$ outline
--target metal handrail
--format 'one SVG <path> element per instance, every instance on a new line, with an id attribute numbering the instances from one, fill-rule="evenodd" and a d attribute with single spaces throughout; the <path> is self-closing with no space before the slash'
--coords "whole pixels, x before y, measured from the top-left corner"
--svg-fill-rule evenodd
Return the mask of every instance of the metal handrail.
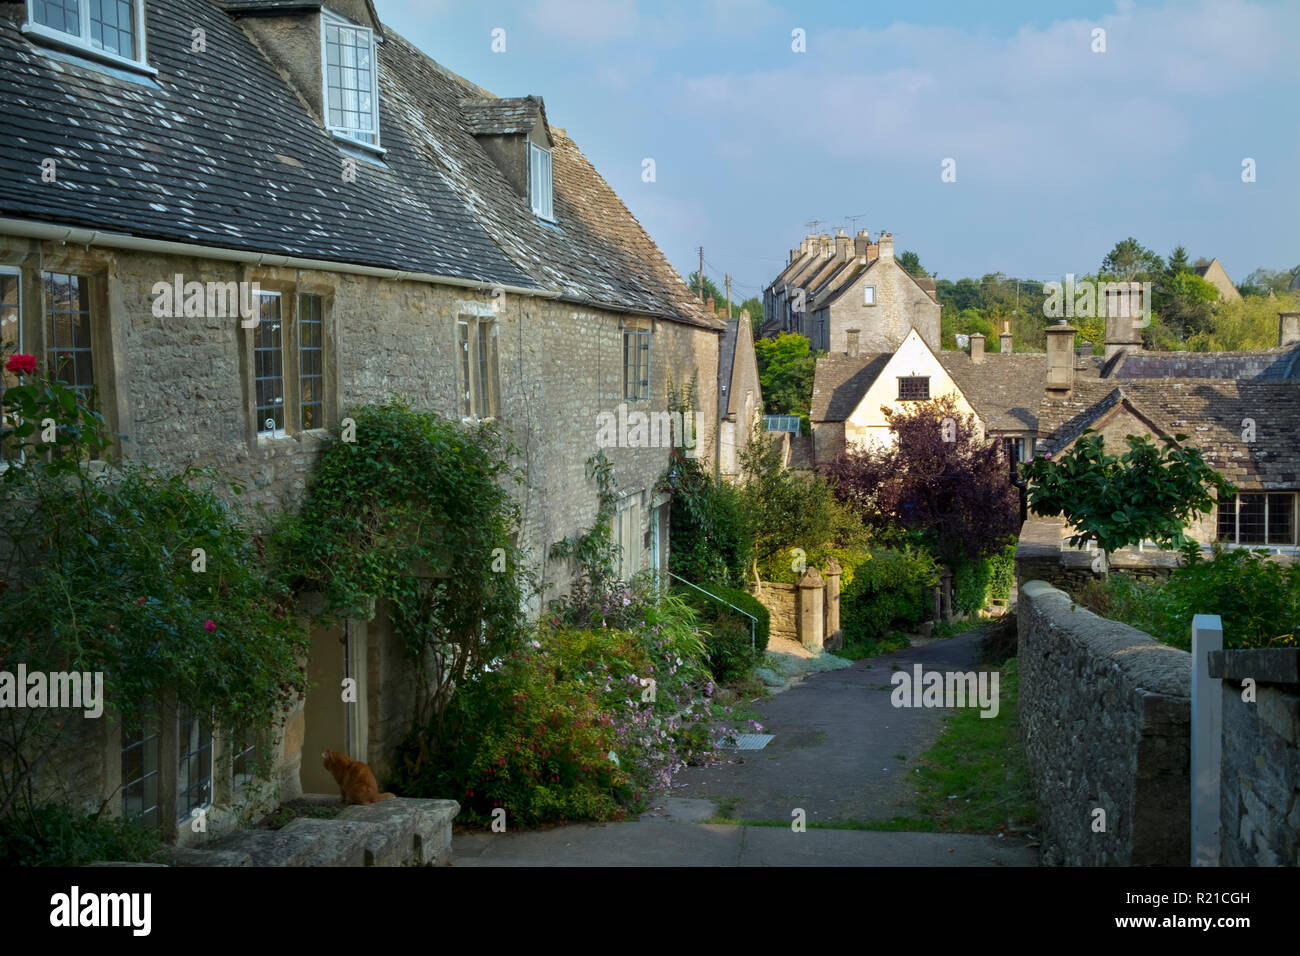
<path id="1" fill-rule="evenodd" d="M 670 577 L 694 589 L 716 601 L 723 604 L 750 619 L 751 623 L 751 653 L 756 655 L 756 631 L 757 617 L 735 606 L 718 596 L 706 591 L 672 572 L 668 571 Z"/>

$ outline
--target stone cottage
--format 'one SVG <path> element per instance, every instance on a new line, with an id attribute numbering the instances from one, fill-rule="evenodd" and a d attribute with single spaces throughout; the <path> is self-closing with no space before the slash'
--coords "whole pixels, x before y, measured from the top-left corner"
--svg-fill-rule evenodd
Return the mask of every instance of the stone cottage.
<path id="1" fill-rule="evenodd" d="M 765 320 L 763 330 L 765 337 L 792 331 L 808 338 L 814 350 L 835 353 L 878 353 L 897 349 L 912 328 L 932 350 L 939 350 L 940 310 L 933 279 L 912 277 L 895 259 L 893 236 L 885 232 L 873 243 L 865 230 L 850 238 L 842 229 L 837 236 L 808 237 L 797 250 L 790 251 L 790 263 L 764 291 Z"/>
<path id="2" fill-rule="evenodd" d="M 0 326 L 7 341 L 45 361 L 71 353 L 73 383 L 95 393 L 111 428 L 131 437 L 121 452 L 168 470 L 212 465 L 274 511 L 296 506 L 316 457 L 349 409 L 396 395 L 450 418 L 501 420 L 526 465 L 521 542 L 545 581 L 563 590 L 570 568 L 546 560 L 551 544 L 590 526 L 597 512 L 596 489 L 585 473 L 602 412 L 667 410 L 672 390 L 694 389 L 704 424 L 693 453 L 716 456 L 722 419 L 744 411 L 750 389 L 719 404 L 719 342 L 725 326 L 701 307 L 654 243 L 562 128 L 551 125 L 541 96 L 500 98 L 445 69 L 381 23 L 368 0 L 286 4 L 277 0 L 131 0 L 109 7 L 32 2 L 0 2 Z M 75 802 L 139 820 L 188 841 L 191 812 L 208 809 L 215 829 L 247 807 L 333 787 L 316 756 L 327 746 L 371 763 L 381 778 L 408 719 L 407 669 L 381 603 L 374 616 L 311 634 L 311 677 L 318 685 L 275 732 L 276 771 L 270 793 L 244 789 L 245 777 L 229 770 L 251 747 L 165 705 L 143 726 L 123 727 L 109 717 L 69 733 L 69 756 L 48 762 Z M 628 447 L 621 441 L 607 449 L 620 494 L 614 526 L 624 576 L 666 564 L 668 497 L 658 480 L 670 460 L 668 447 Z M 358 705 L 340 704 L 337 687 L 345 676 L 356 680 Z"/>

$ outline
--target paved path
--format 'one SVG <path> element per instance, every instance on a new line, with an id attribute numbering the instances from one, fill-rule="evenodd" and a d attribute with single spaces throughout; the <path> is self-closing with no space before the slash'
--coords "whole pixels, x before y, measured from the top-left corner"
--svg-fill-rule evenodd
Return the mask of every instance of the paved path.
<path id="1" fill-rule="evenodd" d="M 763 751 L 738 751 L 727 763 L 684 770 L 676 779 L 673 792 L 637 822 L 575 826 L 508 834 L 474 833 L 453 838 L 453 865 L 869 865 L 873 866 L 994 865 L 1036 865 L 1037 854 L 1022 838 L 810 828 L 800 834 L 791 830 L 792 810 L 802 808 L 809 823 L 882 820 L 915 812 L 914 772 L 907 767 L 938 738 L 944 710 L 892 707 L 890 700 L 892 666 L 944 671 L 977 669 L 978 635 L 970 634 L 905 649 L 855 664 L 851 669 L 812 674 L 785 692 L 746 706 L 756 712 L 766 731 L 777 736 Z M 738 826 L 701 824 L 720 810 L 730 819 L 779 824 L 775 826 Z"/>

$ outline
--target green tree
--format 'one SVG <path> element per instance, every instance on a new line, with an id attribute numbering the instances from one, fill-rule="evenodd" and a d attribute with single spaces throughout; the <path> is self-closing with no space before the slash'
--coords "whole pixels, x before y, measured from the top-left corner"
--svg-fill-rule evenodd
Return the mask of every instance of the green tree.
<path id="1" fill-rule="evenodd" d="M 810 430 L 809 415 L 817 354 L 812 351 L 808 339 L 796 333 L 783 333 L 774 338 L 756 340 L 755 346 L 765 407 L 768 414 L 800 415 L 806 432 Z"/>
<path id="2" fill-rule="evenodd" d="M 725 295 L 706 274 L 703 280 L 703 299 L 705 303 L 712 295 L 716 306 L 722 306 L 725 302 Z M 688 275 L 687 283 L 692 293 L 698 295 L 700 289 L 699 272 L 695 270 Z"/>
<path id="3" fill-rule="evenodd" d="M 1076 546 L 1093 540 L 1100 550 L 1103 570 L 1107 553 L 1148 540 L 1162 548 L 1175 549 L 1198 547 L 1186 535 L 1186 527 L 1195 514 L 1211 512 L 1217 496 L 1234 494 L 1236 489 L 1206 463 L 1199 449 L 1182 445 L 1187 435 L 1162 436 L 1163 449 L 1146 436 L 1127 436 L 1128 451 L 1119 456 L 1106 454 L 1104 436 L 1087 429 L 1065 455 L 1053 460 L 1047 455 L 1022 465 L 1022 473 L 1029 483 L 1028 504 L 1035 513 L 1048 516 L 1062 515 L 1076 531 L 1069 541 Z"/>
<path id="4" fill-rule="evenodd" d="M 757 297 L 750 297 L 740 304 L 739 309 L 748 313 L 750 321 L 754 340 L 758 340 L 761 327 L 764 320 L 764 310 L 762 300 Z"/>
<path id="5" fill-rule="evenodd" d="M 898 264 L 906 271 L 913 276 L 918 277 L 924 277 L 928 276 L 928 272 L 922 267 L 917 253 L 910 250 L 905 250 L 898 257 Z"/>
<path id="6" fill-rule="evenodd" d="M 1166 268 L 1166 275 L 1170 277 L 1183 273 L 1191 271 L 1187 253 L 1184 247 L 1179 243 L 1171 253 Z"/>
<path id="7" fill-rule="evenodd" d="M 1191 270 L 1171 274 L 1159 283 L 1153 293 L 1153 307 L 1168 328 L 1182 339 L 1210 329 L 1217 304 L 1221 298 L 1218 289 Z"/>
<path id="8" fill-rule="evenodd" d="M 1100 271 L 1104 275 L 1115 277 L 1127 281 L 1144 281 L 1164 271 L 1164 263 L 1159 255 L 1144 247 L 1132 236 L 1116 244 L 1102 261 Z"/>

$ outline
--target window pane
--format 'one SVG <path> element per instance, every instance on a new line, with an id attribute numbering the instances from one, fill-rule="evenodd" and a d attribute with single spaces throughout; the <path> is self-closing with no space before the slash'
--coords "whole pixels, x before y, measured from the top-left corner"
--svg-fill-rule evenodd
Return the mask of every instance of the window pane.
<path id="1" fill-rule="evenodd" d="M 123 725 L 121 736 L 121 770 L 124 818 L 128 821 L 141 823 L 146 826 L 157 826 L 160 822 L 160 811 L 158 799 L 159 767 L 159 737 L 156 722 L 151 720 Z"/>
<path id="2" fill-rule="evenodd" d="M 90 40 L 92 45 L 128 58 L 136 58 L 133 35 L 134 4 L 130 0 L 89 0 Z"/>
<path id="3" fill-rule="evenodd" d="M 212 757 L 213 743 L 211 723 L 208 719 L 194 715 L 182 706 L 178 716 L 178 745 L 180 750 L 177 772 L 178 819 L 183 821 L 191 817 L 191 810 L 208 805 L 212 802 Z"/>
<path id="4" fill-rule="evenodd" d="M 78 0 L 35 0 L 33 13 L 36 22 L 62 32 L 77 36 L 81 34 Z"/>
<path id="5" fill-rule="evenodd" d="M 300 353 L 301 419 L 303 430 L 325 427 L 323 416 L 323 306 L 321 297 L 314 295 L 299 295 Z"/>
<path id="6" fill-rule="evenodd" d="M 930 396 L 929 389 L 930 380 L 928 376 L 899 377 L 899 392 L 898 399 L 903 400 L 928 400 Z"/>
<path id="7" fill-rule="evenodd" d="M 1240 504 L 1238 520 L 1239 530 L 1239 543 L 1248 544 L 1261 544 L 1265 542 L 1265 504 L 1266 496 L 1262 494 L 1242 494 L 1240 498 Z"/>
<path id="8" fill-rule="evenodd" d="M 282 368 L 282 349 L 283 333 L 281 321 L 281 300 L 279 296 L 262 293 L 260 297 L 260 320 L 254 331 L 255 416 L 260 435 L 285 430 L 284 382 Z"/>
<path id="9" fill-rule="evenodd" d="M 88 402 L 94 382 L 90 330 L 90 309 L 89 280 L 83 276 L 49 273 L 44 275 L 46 322 L 46 368 L 52 376 L 74 386 Z"/>
<path id="10" fill-rule="evenodd" d="M 330 125 L 357 140 L 377 144 L 378 123 L 374 92 L 375 79 L 372 67 L 372 33 L 368 30 L 328 24 L 326 28 L 326 47 L 325 52 L 328 112 Z"/>
<path id="11" fill-rule="evenodd" d="M 470 417 L 473 411 L 471 396 L 472 389 L 470 357 L 469 352 L 469 324 L 461 321 L 458 325 L 458 346 L 460 353 L 460 371 L 461 413 L 462 417 Z"/>
<path id="12" fill-rule="evenodd" d="M 1287 545 L 1295 543 L 1293 520 L 1295 496 L 1289 493 L 1269 494 L 1267 504 L 1267 543 L 1277 545 Z"/>
<path id="13" fill-rule="evenodd" d="M 489 324 L 480 320 L 477 327 L 477 357 L 478 363 L 476 411 L 479 417 L 490 417 L 492 413 L 489 394 L 491 383 L 490 379 Z"/>
<path id="14" fill-rule="evenodd" d="M 1219 502 L 1217 508 L 1217 540 L 1226 543 L 1236 543 L 1236 510 L 1237 504 L 1236 495 L 1223 497 Z"/>

